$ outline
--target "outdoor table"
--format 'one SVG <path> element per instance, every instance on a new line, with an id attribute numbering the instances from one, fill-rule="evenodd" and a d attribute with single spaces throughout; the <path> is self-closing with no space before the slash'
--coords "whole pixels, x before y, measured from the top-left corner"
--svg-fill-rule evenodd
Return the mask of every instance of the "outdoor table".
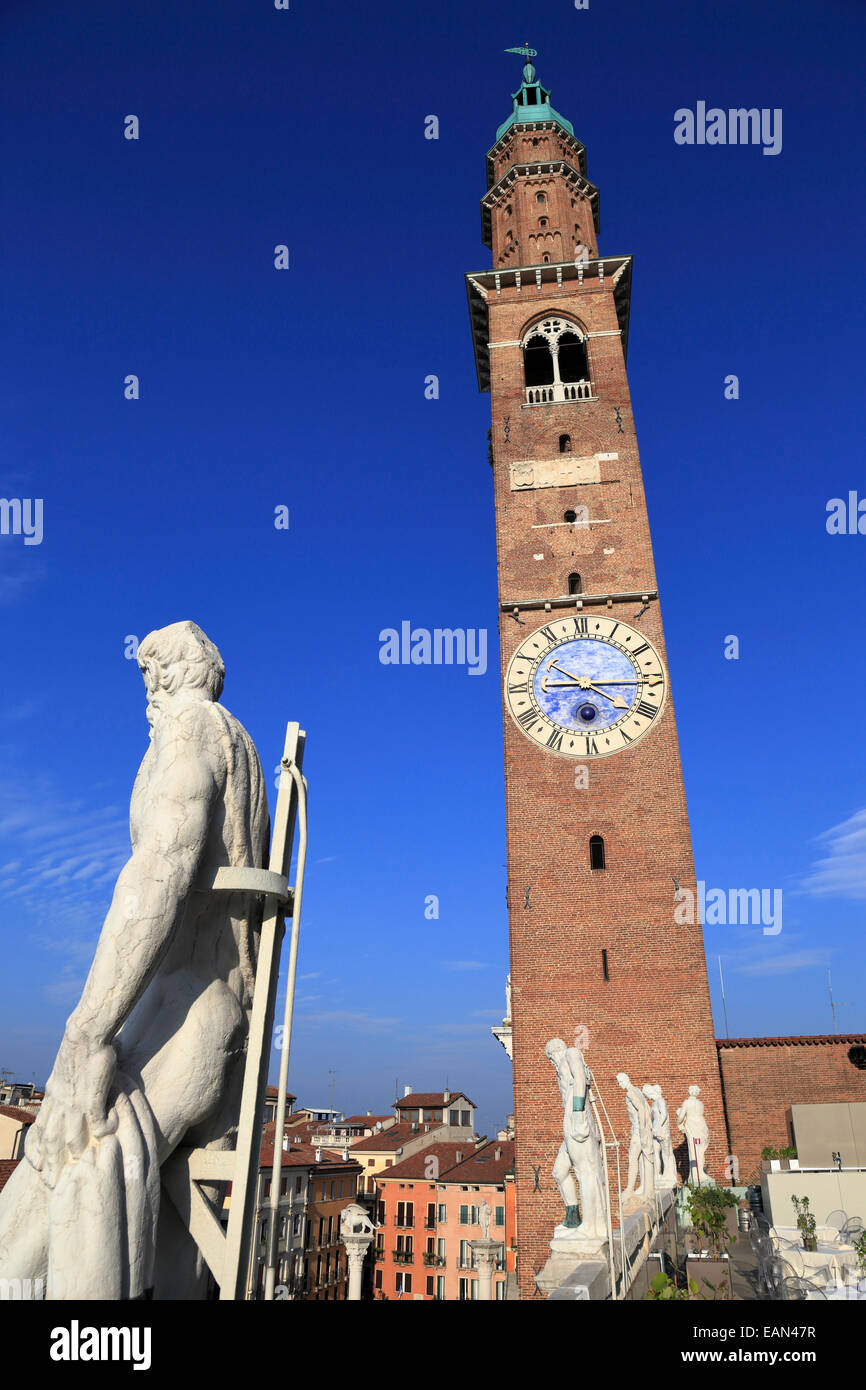
<path id="1" fill-rule="evenodd" d="M 797 1226 L 783 1225 L 770 1227 L 770 1237 L 778 1237 L 794 1244 L 802 1245 L 802 1233 Z M 818 1241 L 828 1244 L 839 1243 L 840 1235 L 836 1228 L 828 1225 L 816 1225 L 816 1234 Z"/>
<path id="2" fill-rule="evenodd" d="M 810 1251 L 803 1248 L 802 1233 L 795 1227 L 780 1226 L 771 1228 L 771 1236 L 774 1246 L 781 1258 L 785 1259 L 785 1250 L 779 1246 L 779 1241 L 785 1241 L 796 1246 L 798 1255 L 803 1262 L 807 1278 L 812 1270 L 826 1273 L 837 1281 L 843 1280 L 843 1266 L 847 1264 L 853 1266 L 856 1261 L 856 1252 L 853 1245 L 843 1243 L 839 1240 L 818 1239 L 816 1250 Z M 834 1228 L 823 1227 L 818 1229 L 823 1233 Z"/>

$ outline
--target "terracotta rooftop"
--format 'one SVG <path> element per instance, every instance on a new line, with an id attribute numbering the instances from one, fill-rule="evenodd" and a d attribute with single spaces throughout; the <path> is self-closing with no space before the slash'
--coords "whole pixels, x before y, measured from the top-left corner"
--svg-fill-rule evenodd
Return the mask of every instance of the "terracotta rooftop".
<path id="1" fill-rule="evenodd" d="M 447 1171 L 444 1175 L 440 1172 L 440 1181 L 478 1185 L 488 1183 L 503 1184 L 506 1174 L 514 1168 L 514 1141 L 491 1140 L 477 1149 L 461 1163 Z"/>
<path id="2" fill-rule="evenodd" d="M 422 1148 L 385 1171 L 376 1174 L 375 1181 L 378 1183 L 395 1179 L 402 1181 L 409 1179 L 425 1179 L 430 1182 L 443 1180 L 443 1176 L 455 1168 L 459 1154 L 462 1160 L 468 1158 L 473 1147 L 472 1140 L 437 1142 Z M 429 1162 L 432 1155 L 438 1161 L 438 1172 L 434 1177 L 430 1177 Z"/>
<path id="3" fill-rule="evenodd" d="M 281 1150 L 281 1167 L 309 1167 L 324 1172 L 360 1173 L 361 1166 L 351 1159 L 346 1160 L 332 1155 L 325 1156 L 317 1163 L 316 1158 L 316 1151 L 311 1144 L 293 1144 L 290 1150 Z M 263 1142 L 260 1155 L 260 1168 L 266 1170 L 273 1168 L 274 1158 L 274 1145 L 272 1140 Z"/>
<path id="4" fill-rule="evenodd" d="M 796 1036 L 732 1038 L 716 1039 L 716 1048 L 733 1047 L 758 1047 L 796 1045 L 849 1044 L 866 1044 L 866 1034 L 856 1035 L 806 1035 Z"/>
<path id="5" fill-rule="evenodd" d="M 337 1123 L 348 1125 L 363 1125 L 372 1129 L 378 1121 L 384 1123 L 389 1121 L 393 1122 L 394 1118 L 393 1114 L 389 1112 L 388 1114 L 376 1115 L 356 1115 L 350 1116 L 344 1121 Z"/>
<path id="6" fill-rule="evenodd" d="M 266 1097 L 269 1099 L 277 1099 L 279 1095 L 279 1088 L 269 1084 L 266 1088 Z M 293 1102 L 298 1098 L 287 1090 L 285 1097 Z"/>
<path id="7" fill-rule="evenodd" d="M 351 1148 L 352 1154 L 363 1153 L 392 1152 L 425 1133 L 424 1129 L 407 1121 L 399 1121 L 389 1128 L 358 1140 Z M 445 1127 L 437 1121 L 432 1128 L 436 1131 Z"/>
<path id="8" fill-rule="evenodd" d="M 34 1122 L 36 1118 L 35 1114 L 17 1107 L 4 1105 L 0 1105 L 0 1115 L 18 1122 L 22 1124 L 30 1124 Z"/>
<path id="9" fill-rule="evenodd" d="M 429 1093 L 414 1093 L 410 1093 L 396 1100 L 394 1104 L 396 1109 L 409 1108 L 450 1108 L 456 1101 L 463 1100 L 473 1107 L 475 1105 L 463 1092 L 448 1092 L 448 1100 L 445 1100 L 445 1092 Z"/>
<path id="10" fill-rule="evenodd" d="M 0 1162 L 0 1191 L 4 1187 L 20 1161 L 20 1159 L 2 1159 Z"/>

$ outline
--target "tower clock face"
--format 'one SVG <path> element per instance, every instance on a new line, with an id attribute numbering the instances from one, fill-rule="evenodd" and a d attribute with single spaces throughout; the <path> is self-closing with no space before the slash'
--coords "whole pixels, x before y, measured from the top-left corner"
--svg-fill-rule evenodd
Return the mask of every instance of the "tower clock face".
<path id="1" fill-rule="evenodd" d="M 660 655 L 643 633 L 612 617 L 581 615 L 551 621 L 525 637 L 512 657 L 506 675 L 505 699 L 510 715 L 530 740 L 551 753 L 578 759 L 605 756 L 625 750 L 646 735 L 659 720 L 665 701 L 667 679 Z"/>

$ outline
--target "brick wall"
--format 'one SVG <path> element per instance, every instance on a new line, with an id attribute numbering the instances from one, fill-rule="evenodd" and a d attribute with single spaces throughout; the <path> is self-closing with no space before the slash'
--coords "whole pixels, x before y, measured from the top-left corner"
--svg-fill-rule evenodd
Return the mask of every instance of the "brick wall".
<path id="1" fill-rule="evenodd" d="M 717 1040 L 728 1129 L 729 1153 L 737 1158 L 740 1183 L 759 1181 L 761 1151 L 765 1146 L 786 1147 L 793 1142 L 790 1120 L 790 1105 L 866 1101 L 866 1071 L 858 1069 L 849 1058 L 850 1048 L 866 1044 L 866 1035 L 834 1035 L 779 1038 Z"/>

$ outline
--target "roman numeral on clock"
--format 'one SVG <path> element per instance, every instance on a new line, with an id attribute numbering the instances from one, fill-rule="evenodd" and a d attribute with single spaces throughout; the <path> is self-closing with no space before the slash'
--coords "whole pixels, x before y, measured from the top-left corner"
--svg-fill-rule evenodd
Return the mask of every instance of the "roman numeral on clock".
<path id="1" fill-rule="evenodd" d="M 554 633 L 551 628 L 544 626 L 539 630 L 540 634 L 544 634 L 551 644 L 557 644 L 560 640 Z"/>
<path id="2" fill-rule="evenodd" d="M 516 694 L 521 693 L 528 694 L 528 679 L 522 683 L 508 686 L 508 692 L 511 694 Z"/>
<path id="3" fill-rule="evenodd" d="M 575 629 L 577 633 L 588 634 L 588 621 L 587 617 L 583 616 L 575 619 Z"/>
<path id="4" fill-rule="evenodd" d="M 546 746 L 554 751 L 559 751 L 563 738 L 563 731 L 554 728 L 547 740 Z"/>
<path id="5" fill-rule="evenodd" d="M 586 741 L 587 745 L 586 754 L 597 754 L 598 750 L 596 740 L 587 736 Z"/>
<path id="6" fill-rule="evenodd" d="M 639 656 L 644 651 L 649 649 L 649 643 L 645 643 L 635 649 L 631 649 L 630 655 L 635 656 Z"/>
<path id="7" fill-rule="evenodd" d="M 636 713 L 651 719 L 658 713 L 658 708 L 651 705 L 645 700 L 641 700 L 636 707 Z"/>
<path id="8" fill-rule="evenodd" d="M 525 730 L 528 730 L 534 723 L 538 721 L 538 713 L 531 705 L 527 710 L 517 716 L 518 721 Z"/>

